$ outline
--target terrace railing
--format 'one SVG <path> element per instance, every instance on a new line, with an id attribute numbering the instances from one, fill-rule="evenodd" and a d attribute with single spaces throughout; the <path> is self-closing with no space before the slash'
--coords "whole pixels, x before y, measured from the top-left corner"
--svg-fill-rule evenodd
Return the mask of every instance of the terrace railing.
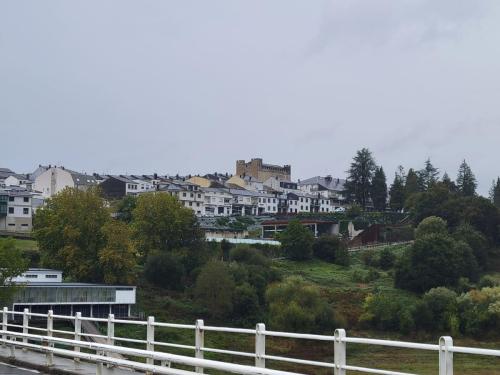
<path id="1" fill-rule="evenodd" d="M 441 337 L 437 344 L 428 344 L 364 338 L 348 337 L 343 329 L 336 329 L 333 335 L 324 335 L 281 332 L 267 330 L 264 324 L 260 323 L 253 329 L 208 326 L 201 320 L 197 320 L 194 325 L 158 322 L 151 315 L 146 321 L 115 319 L 111 313 L 108 318 L 83 317 L 79 312 L 74 316 L 54 315 L 51 310 L 46 314 L 31 313 L 26 309 L 22 312 L 10 311 L 5 307 L 2 311 L 1 344 L 10 347 L 11 356 L 15 356 L 15 347 L 45 352 L 47 365 L 52 366 L 54 355 L 72 358 L 76 361 L 85 360 L 95 363 L 99 375 L 103 364 L 126 367 L 143 371 L 165 374 L 182 375 L 201 373 L 206 369 L 219 370 L 237 374 L 297 375 L 298 373 L 266 368 L 266 360 L 311 367 L 307 374 L 314 374 L 317 368 L 332 370 L 335 375 L 345 375 L 348 370 L 363 373 L 394 375 L 416 375 L 409 373 L 357 366 L 347 362 L 347 343 L 422 350 L 436 352 L 439 365 L 439 375 L 453 375 L 453 353 L 500 357 L 500 350 L 455 346 L 451 337 L 447 336 Z M 266 354 L 266 341 L 268 337 L 308 340 L 331 343 L 333 348 L 333 362 L 311 360 Z M 245 334 L 254 336 L 255 350 L 250 352 L 207 347 L 205 341 L 205 332 L 215 332 L 231 334 Z M 193 331 L 193 345 L 156 341 L 155 336 L 155 329 L 168 328 Z M 115 325 L 145 326 L 145 337 L 141 339 L 115 336 Z M 204 359 L 204 353 L 215 353 L 255 360 L 253 366 Z M 91 334 L 82 332 L 81 321 L 87 321 L 104 324 L 106 328 L 106 334 Z M 185 356 L 154 350 L 161 347 L 191 350 L 195 356 Z M 68 321 L 73 322 L 74 330 L 70 331 L 54 329 L 54 320 Z M 31 316 L 46 319 L 46 327 L 42 328 L 30 325 Z M 146 363 L 120 358 L 111 354 L 118 354 L 135 358 L 139 357 L 144 358 Z M 192 367 L 195 372 L 172 368 L 172 364 Z M 133 348 L 115 345 L 116 343 L 140 345 L 145 349 Z M 83 341 L 86 338 L 100 339 L 106 344 Z"/>

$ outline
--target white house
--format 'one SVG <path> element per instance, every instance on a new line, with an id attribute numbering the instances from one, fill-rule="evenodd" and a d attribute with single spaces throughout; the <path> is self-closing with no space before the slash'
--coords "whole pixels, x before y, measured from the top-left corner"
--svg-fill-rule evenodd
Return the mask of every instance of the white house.
<path id="1" fill-rule="evenodd" d="M 96 179 L 93 175 L 89 175 L 69 170 L 63 167 L 58 167 L 54 166 L 49 168 L 38 176 L 35 180 L 33 185 L 33 189 L 42 193 L 43 197 L 46 198 L 53 196 L 67 187 L 75 188 L 85 190 L 92 186 L 98 185 Z"/>
<path id="2" fill-rule="evenodd" d="M 330 199 L 333 209 L 344 206 L 345 204 L 345 199 L 343 195 L 343 191 L 345 190 L 345 179 L 335 178 L 329 175 L 324 177 L 318 176 L 303 180 L 298 183 L 299 188 L 304 192 L 311 194 L 317 194 L 323 198 Z M 326 209 L 326 205 L 324 208 Z"/>
<path id="3" fill-rule="evenodd" d="M 201 187 L 200 189 L 204 195 L 204 216 L 228 216 L 232 214 L 232 201 L 233 197 L 226 189 L 218 188 L 211 188 L 209 187 L 205 188 Z"/>
<path id="4" fill-rule="evenodd" d="M 23 188 L 15 186 L 10 186 L 0 190 L 0 230 L 12 232 L 30 232 L 32 229 L 33 215 L 38 207 L 40 207 L 43 203 L 43 199 L 41 195 L 37 193 L 29 191 Z"/>

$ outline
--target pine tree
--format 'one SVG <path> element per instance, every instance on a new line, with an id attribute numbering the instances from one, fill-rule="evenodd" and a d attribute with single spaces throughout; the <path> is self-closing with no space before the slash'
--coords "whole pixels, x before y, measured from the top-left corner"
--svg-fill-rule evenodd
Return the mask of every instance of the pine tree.
<path id="1" fill-rule="evenodd" d="M 371 191 L 371 196 L 374 208 L 378 211 L 384 211 L 386 207 L 387 199 L 387 188 L 386 177 L 384 171 L 382 167 L 379 167 L 375 170 L 372 182 Z"/>
<path id="2" fill-rule="evenodd" d="M 455 192 L 457 191 L 457 187 L 454 181 L 452 181 L 448 174 L 445 172 L 442 178 L 442 184 L 446 186 L 450 192 Z"/>
<path id="3" fill-rule="evenodd" d="M 403 209 L 405 200 L 405 180 L 404 171 L 402 166 L 400 166 L 395 174 L 394 183 L 391 185 L 389 193 L 390 197 L 389 205 L 391 209 L 399 211 Z"/>
<path id="4" fill-rule="evenodd" d="M 425 167 L 418 172 L 419 182 L 419 190 L 424 191 L 428 190 L 431 187 L 438 181 L 439 177 L 439 171 L 431 162 L 429 157 L 425 162 Z"/>
<path id="5" fill-rule="evenodd" d="M 420 189 L 419 183 L 419 179 L 417 173 L 411 168 L 410 168 L 407 175 L 405 185 L 405 200 L 409 198 L 412 195 L 423 190 Z"/>
<path id="6" fill-rule="evenodd" d="M 492 186 L 490 190 L 490 198 L 494 205 L 498 208 L 500 208 L 500 178 L 497 178 L 496 182 L 495 179 L 492 184 Z"/>
<path id="7" fill-rule="evenodd" d="M 460 165 L 456 182 L 458 192 L 465 196 L 474 196 L 476 190 L 477 184 L 476 179 L 471 169 L 465 160 Z"/>
<path id="8" fill-rule="evenodd" d="M 345 186 L 345 194 L 347 199 L 360 205 L 365 209 L 369 199 L 372 179 L 376 168 L 375 162 L 371 153 L 367 148 L 357 151 L 357 152 L 349 169 L 347 172 L 348 176 Z"/>

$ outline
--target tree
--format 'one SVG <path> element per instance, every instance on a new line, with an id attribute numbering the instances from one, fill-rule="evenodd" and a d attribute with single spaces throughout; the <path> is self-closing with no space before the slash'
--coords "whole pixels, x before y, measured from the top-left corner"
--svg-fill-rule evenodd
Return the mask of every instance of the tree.
<path id="1" fill-rule="evenodd" d="M 174 290 L 184 290 L 184 285 L 185 269 L 179 256 L 168 252 L 156 252 L 148 255 L 144 268 L 144 275 L 147 281 L 157 286 Z"/>
<path id="2" fill-rule="evenodd" d="M 494 180 L 490 191 L 490 198 L 493 204 L 498 208 L 500 208 L 500 176 L 498 179 L 497 177 L 496 183 Z"/>
<path id="3" fill-rule="evenodd" d="M 136 208 L 133 211 L 133 217 L 132 226 L 139 253 L 142 257 L 146 258 L 149 253 L 156 250 L 161 251 L 169 251 L 180 248 L 187 248 L 202 251 L 204 243 L 202 234 L 193 211 L 185 207 L 174 197 L 166 193 L 160 192 L 153 192 L 138 196 Z"/>
<path id="4" fill-rule="evenodd" d="M 105 246 L 99 251 L 98 255 L 99 263 L 102 269 L 104 282 L 112 284 L 122 283 L 129 284 L 134 281 L 133 271 L 136 264 L 135 254 L 133 248 L 131 240 L 131 231 L 128 225 L 121 221 L 112 219 L 103 225 L 102 230 L 105 241 Z"/>
<path id="5" fill-rule="evenodd" d="M 421 190 L 419 185 L 418 176 L 416 172 L 411 168 L 410 168 L 407 175 L 405 185 L 405 200 L 406 200 L 414 194 L 420 192 Z"/>
<path id="6" fill-rule="evenodd" d="M 348 199 L 357 203 L 365 209 L 369 201 L 372 180 L 376 167 L 374 159 L 371 152 L 366 147 L 361 150 L 359 150 L 354 158 L 348 171 L 347 170 L 348 175 L 345 187 L 345 193 Z"/>
<path id="7" fill-rule="evenodd" d="M 456 184 L 458 192 L 465 196 L 474 196 L 476 190 L 477 184 L 476 179 L 471 169 L 464 159 L 459 168 Z"/>
<path id="8" fill-rule="evenodd" d="M 473 279 L 477 278 L 477 264 L 469 246 L 463 242 L 459 241 L 454 241 L 450 236 L 441 234 L 433 233 L 416 239 L 413 245 L 405 252 L 403 256 L 396 265 L 395 280 L 395 284 L 397 287 L 421 293 L 438 286 L 455 286 L 460 277 L 469 277 L 469 279 Z"/>
<path id="9" fill-rule="evenodd" d="M 415 231 L 415 238 L 422 238 L 427 235 L 435 234 L 444 236 L 448 235 L 448 229 L 446 221 L 439 217 L 434 216 L 430 216 L 421 221 Z"/>
<path id="10" fill-rule="evenodd" d="M 0 238 L 0 286 L 0 303 L 4 306 L 11 303 L 11 298 L 16 291 L 17 287 L 12 281 L 12 278 L 20 275 L 28 269 L 29 261 L 23 257 L 21 250 L 17 248 L 13 239 L 9 238 L 6 239 Z"/>
<path id="11" fill-rule="evenodd" d="M 289 258 L 293 260 L 306 260 L 312 258 L 312 246 L 314 241 L 314 237 L 311 231 L 306 227 L 301 224 L 299 220 L 291 220 L 286 229 L 281 233 L 279 237 L 284 254 Z"/>
<path id="12" fill-rule="evenodd" d="M 232 277 L 228 266 L 221 262 L 211 261 L 203 266 L 196 282 L 194 293 L 197 302 L 206 308 L 208 312 L 212 317 L 220 319 L 230 316 L 233 311 L 233 298 L 235 291 L 235 283 Z"/>
<path id="13" fill-rule="evenodd" d="M 99 253 L 106 245 L 106 238 L 101 228 L 112 219 L 97 189 L 91 189 L 84 191 L 73 188 L 67 188 L 46 201 L 45 205 L 37 211 L 34 222 L 34 235 L 38 242 L 42 258 L 42 264 L 47 267 L 61 269 L 65 272 L 66 276 L 79 281 L 92 282 L 103 282 L 103 273 L 99 258 Z"/>
<path id="14" fill-rule="evenodd" d="M 455 183 L 455 181 L 454 183 L 446 172 L 445 172 L 442 178 L 442 184 L 447 187 L 450 192 L 455 192 L 457 191 L 457 187 Z"/>
<path id="15" fill-rule="evenodd" d="M 489 246 L 488 242 L 486 238 L 482 233 L 478 231 L 471 225 L 467 223 L 462 223 L 455 231 L 453 234 L 453 238 L 458 241 L 462 241 L 468 244 L 471 248 L 479 266 L 486 267 L 488 263 L 488 256 Z"/>
<path id="16" fill-rule="evenodd" d="M 349 265 L 349 259 L 347 247 L 346 243 L 338 236 L 326 235 L 322 235 L 314 241 L 313 250 L 314 256 L 325 261 L 345 266 Z"/>
<path id="17" fill-rule="evenodd" d="M 334 328 L 336 324 L 334 311 L 321 297 L 319 288 L 305 281 L 300 277 L 296 276 L 292 276 L 279 283 L 273 284 L 267 289 L 266 298 L 269 308 L 269 314 L 270 324 L 273 330 L 300 332 L 307 332 L 316 331 L 323 332 Z"/>
<path id="18" fill-rule="evenodd" d="M 418 174 L 420 181 L 420 186 L 421 184 L 420 190 L 427 190 L 433 186 L 438 181 L 439 175 L 439 171 L 431 162 L 429 157 L 425 162 L 424 169 L 420 170 Z"/>
<path id="19" fill-rule="evenodd" d="M 375 170 L 374 175 L 372 180 L 371 191 L 370 193 L 372 200 L 374 208 L 378 211 L 385 211 L 386 206 L 387 202 L 387 188 L 386 177 L 384 171 L 382 167 L 377 167 Z"/>
<path id="20" fill-rule="evenodd" d="M 390 200 L 389 201 L 389 205 L 391 209 L 396 211 L 400 211 L 404 208 L 405 198 L 405 180 L 404 171 L 402 166 L 400 166 L 399 171 L 395 173 L 395 177 L 389 191 Z"/>
<path id="21" fill-rule="evenodd" d="M 118 203 L 117 208 L 117 218 L 120 220 L 124 221 L 125 223 L 129 223 L 131 222 L 133 217 L 132 216 L 133 210 L 135 209 L 137 202 L 137 197 L 132 195 L 127 195 L 121 199 Z"/>

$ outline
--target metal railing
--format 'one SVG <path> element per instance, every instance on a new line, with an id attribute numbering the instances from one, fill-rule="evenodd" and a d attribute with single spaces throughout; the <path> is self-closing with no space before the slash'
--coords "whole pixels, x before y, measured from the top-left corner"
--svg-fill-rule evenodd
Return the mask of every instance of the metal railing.
<path id="1" fill-rule="evenodd" d="M 31 313 L 26 309 L 22 312 L 10 311 L 5 307 L 2 312 L 1 343 L 11 348 L 11 356 L 15 353 L 15 347 L 46 352 L 47 366 L 54 365 L 53 355 L 74 358 L 75 362 L 81 359 L 100 364 L 96 367 L 98 375 L 102 364 L 121 366 L 148 372 L 179 375 L 192 374 L 193 372 L 171 368 L 172 364 L 193 366 L 195 373 L 203 373 L 205 369 L 214 369 L 238 374 L 289 375 L 298 373 L 270 369 L 266 369 L 266 360 L 312 367 L 312 374 L 315 368 L 332 369 L 335 375 L 345 375 L 347 370 L 365 373 L 391 375 L 416 375 L 403 372 L 355 366 L 347 363 L 347 343 L 360 344 L 431 351 L 438 353 L 439 361 L 439 375 L 453 375 L 453 353 L 500 357 L 500 350 L 454 346 L 452 338 L 448 336 L 440 337 L 438 344 L 430 344 L 363 338 L 347 337 L 345 330 L 341 329 L 335 330 L 334 335 L 323 335 L 270 331 L 261 323 L 257 324 L 255 329 L 205 326 L 203 320 L 197 320 L 195 325 L 158 322 L 151 316 L 145 321 L 117 319 L 111 314 L 106 318 L 83 317 L 79 312 L 74 316 L 55 315 L 50 311 L 46 314 Z M 332 343 L 334 361 L 330 362 L 301 359 L 266 354 L 266 337 L 308 340 Z M 255 350 L 251 352 L 205 347 L 205 332 L 244 334 L 254 336 Z M 194 331 L 194 345 L 155 341 L 155 328 L 169 328 Z M 145 339 L 138 339 L 115 336 L 115 324 L 143 326 L 147 329 Z M 234 357 L 253 358 L 255 362 L 254 366 L 244 365 L 204 359 L 204 353 L 212 353 L 229 355 Z M 106 324 L 106 334 L 99 335 L 82 332 L 82 320 Z M 154 350 L 159 347 L 174 348 L 194 351 L 194 358 Z M 56 319 L 74 322 L 74 331 L 57 330 L 53 328 Z M 44 318 L 48 321 L 45 328 L 29 326 L 30 317 Z M 111 357 L 110 353 L 145 358 L 146 363 Z M 144 345 L 145 350 L 115 345 L 115 343 L 127 343 Z M 86 337 L 104 340 L 105 344 L 83 341 Z M 11 319 L 14 323 L 9 323 L 9 316 L 13 318 L 22 316 L 22 324 L 14 324 L 18 319 Z M 81 353 L 80 348 L 95 350 L 96 354 Z M 54 348 L 55 344 L 72 348 L 68 349 Z M 71 339 L 55 336 L 70 335 Z M 29 333 L 35 330 L 38 334 Z M 160 362 L 159 367 L 154 361 Z"/>

